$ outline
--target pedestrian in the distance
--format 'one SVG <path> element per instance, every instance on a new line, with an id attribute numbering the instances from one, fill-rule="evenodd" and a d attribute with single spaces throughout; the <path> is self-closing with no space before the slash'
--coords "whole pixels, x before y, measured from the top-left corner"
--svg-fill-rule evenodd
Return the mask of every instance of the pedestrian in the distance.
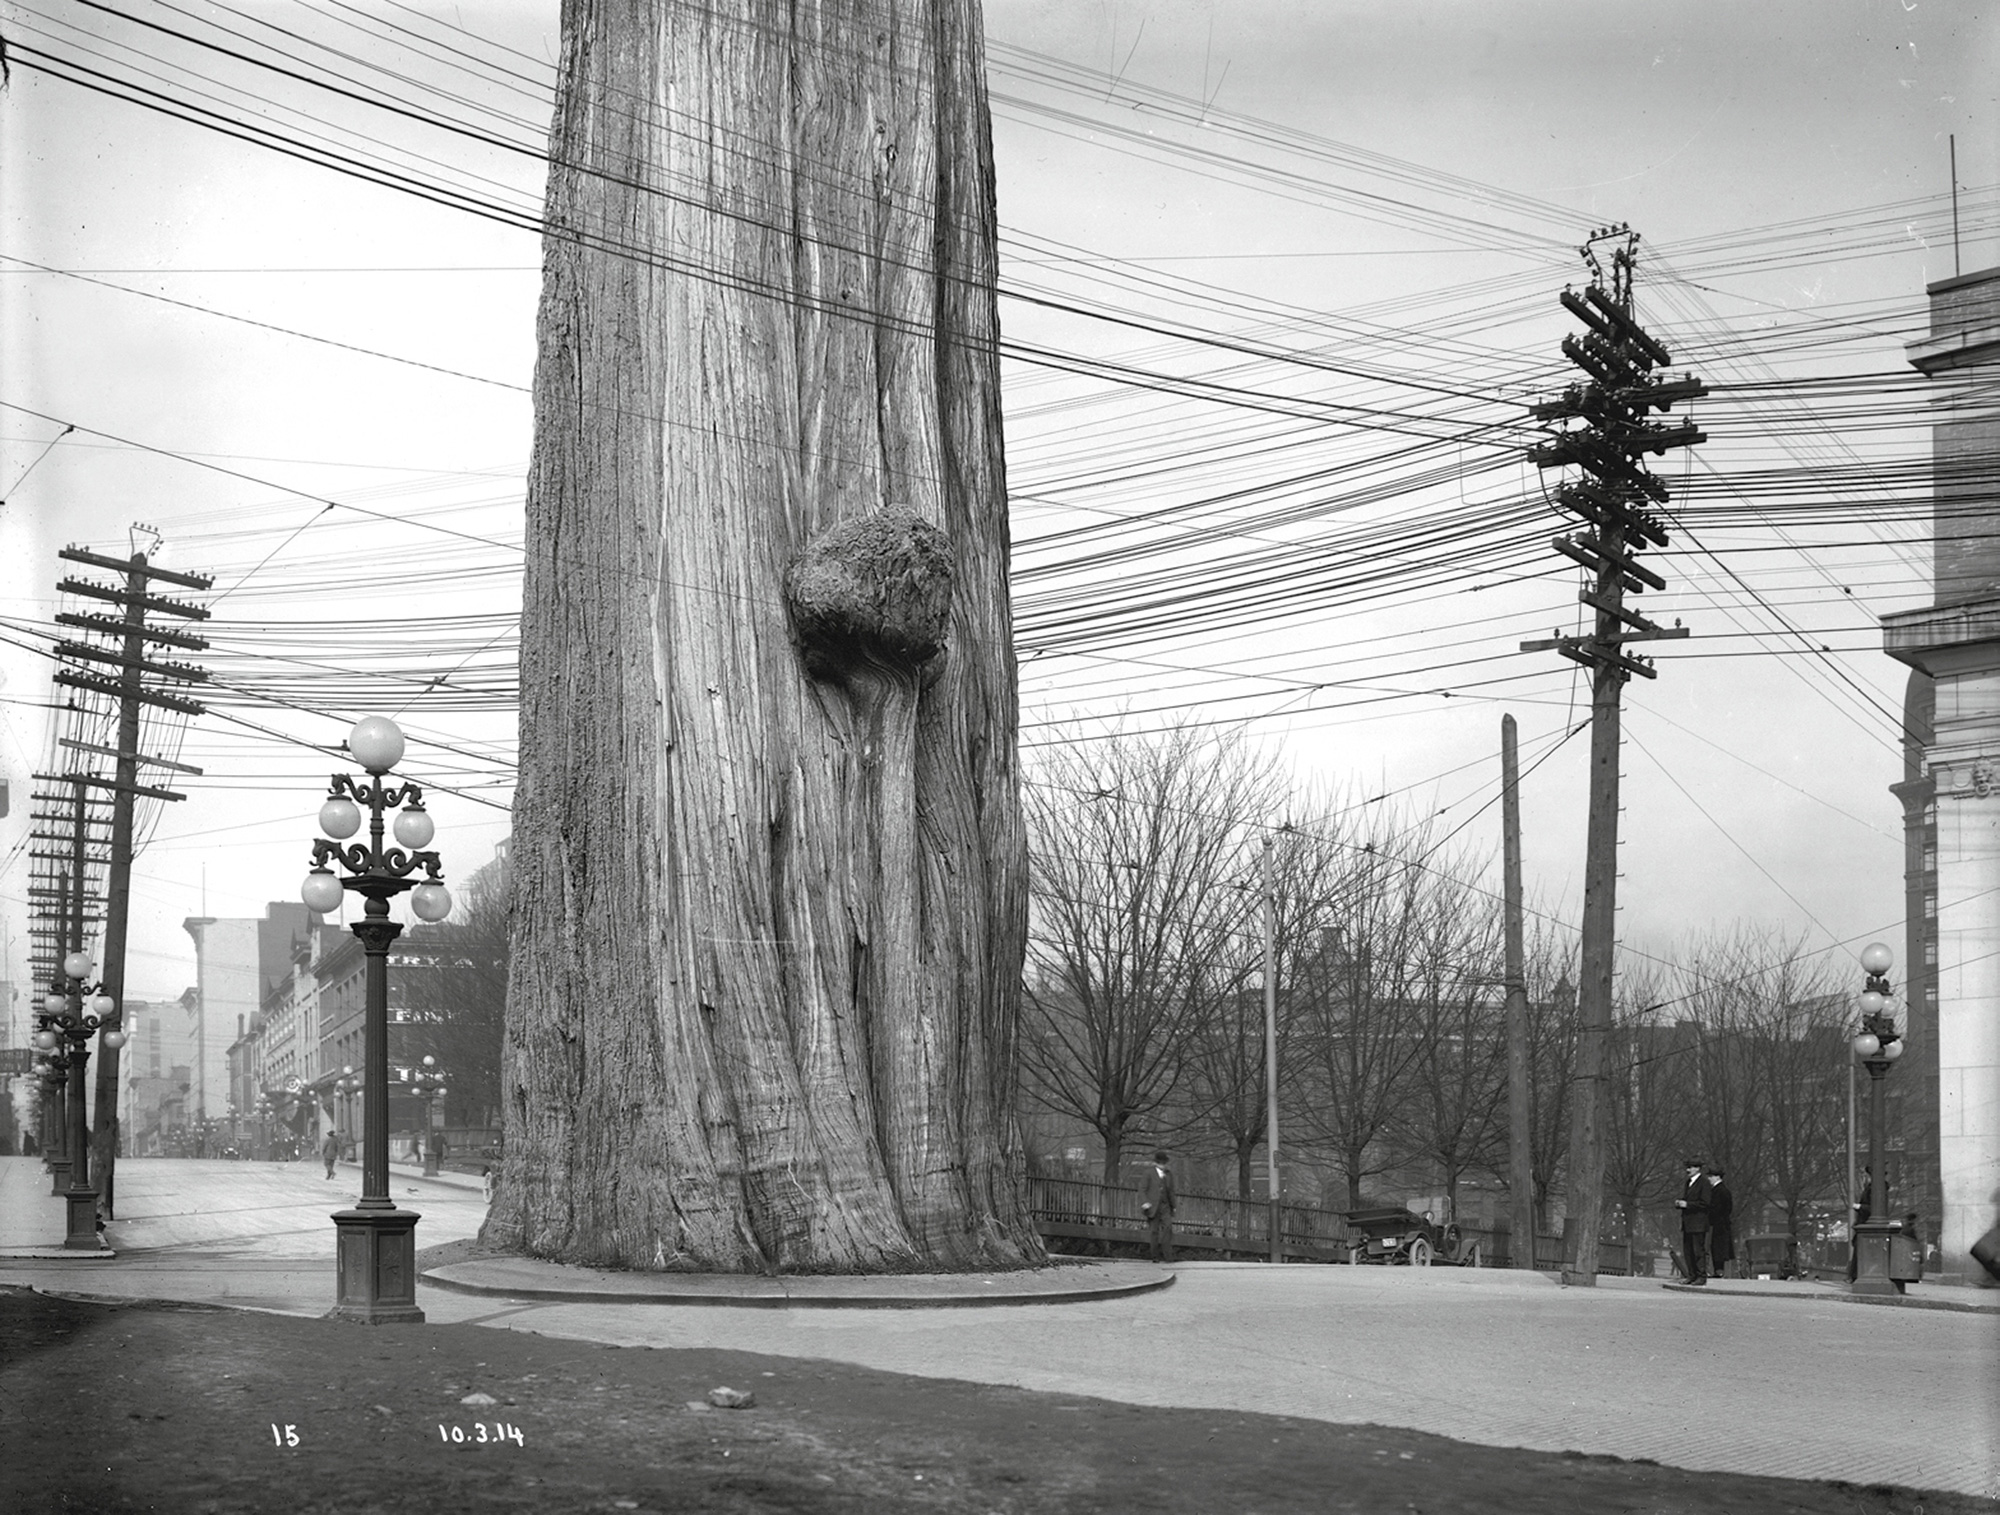
<path id="1" fill-rule="evenodd" d="M 1723 1170 L 1713 1166 L 1709 1171 L 1708 1217 L 1710 1253 L 1713 1277 L 1721 1278 L 1731 1276 L 1730 1266 L 1735 1258 L 1733 1231 L 1733 1197 L 1725 1184 Z"/>
<path id="2" fill-rule="evenodd" d="M 331 1180 L 335 1175 L 335 1165 L 340 1152 L 340 1144 L 338 1136 L 330 1130 L 325 1136 L 322 1146 L 322 1154 L 325 1165 L 325 1178 Z"/>
<path id="3" fill-rule="evenodd" d="M 1155 1261 L 1172 1263 L 1171 1221 L 1175 1203 L 1174 1189 L 1167 1151 L 1159 1150 L 1154 1153 L 1153 1162 L 1142 1184 L 1141 1210 L 1148 1223 L 1151 1257 Z"/>
<path id="4" fill-rule="evenodd" d="M 485 1200 L 490 1204 L 494 1196 L 495 1184 L 495 1177 L 492 1166 L 488 1165 L 482 1168 L 482 1180 Z"/>
<path id="5" fill-rule="evenodd" d="M 1709 1218 L 1709 1188 L 1701 1161 L 1690 1159 L 1684 1162 L 1685 1180 L 1683 1196 L 1674 1202 L 1681 1215 L 1683 1254 L 1687 1283 L 1701 1286 L 1706 1282 Z"/>

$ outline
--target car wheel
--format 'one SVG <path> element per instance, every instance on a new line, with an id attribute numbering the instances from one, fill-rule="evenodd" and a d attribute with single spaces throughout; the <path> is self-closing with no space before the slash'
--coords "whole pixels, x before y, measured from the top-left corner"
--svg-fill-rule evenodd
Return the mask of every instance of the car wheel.
<path id="1" fill-rule="evenodd" d="M 1409 1265 L 1416 1267 L 1430 1267 L 1433 1257 L 1433 1250 L 1429 1241 L 1419 1237 L 1410 1244 L 1408 1255 Z"/>

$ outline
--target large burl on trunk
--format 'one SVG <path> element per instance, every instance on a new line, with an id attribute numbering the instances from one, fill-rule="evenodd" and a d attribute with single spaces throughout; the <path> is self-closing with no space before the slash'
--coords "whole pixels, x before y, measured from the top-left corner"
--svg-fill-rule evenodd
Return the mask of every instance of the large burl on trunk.
<path id="1" fill-rule="evenodd" d="M 1025 1208 L 1011 1109 L 1018 990 L 1026 923 L 996 344 L 994 185 L 976 0 L 665 5 L 649 0 L 567 0 L 550 185 L 528 517 L 505 1090 L 506 1160 L 487 1235 L 547 1258 L 645 1268 L 840 1270 L 1007 1266 L 1041 1256 Z"/>

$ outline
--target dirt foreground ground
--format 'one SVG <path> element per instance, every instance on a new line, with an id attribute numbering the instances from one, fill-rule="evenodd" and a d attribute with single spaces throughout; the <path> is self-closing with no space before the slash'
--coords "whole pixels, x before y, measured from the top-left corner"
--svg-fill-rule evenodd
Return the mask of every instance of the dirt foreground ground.
<path id="1" fill-rule="evenodd" d="M 199 1307 L 89 1303 L 0 1288 L 0 1479 L 10 1512 L 312 1513 L 317 1512 L 857 1512 L 1261 1512 L 1689 1512 L 1824 1512 L 1835 1515 L 1970 1515 L 2000 1506 L 1971 1496 L 1683 1471 L 1647 1463 L 1486 1447 L 1403 1430 L 1211 1411 L 1151 1408 L 949 1380 L 921 1379 L 823 1361 L 708 1350 L 619 1349 L 468 1325 L 379 1328 Z M 721 1386 L 754 1392 L 752 1408 L 715 1410 L 706 1396 Z"/>

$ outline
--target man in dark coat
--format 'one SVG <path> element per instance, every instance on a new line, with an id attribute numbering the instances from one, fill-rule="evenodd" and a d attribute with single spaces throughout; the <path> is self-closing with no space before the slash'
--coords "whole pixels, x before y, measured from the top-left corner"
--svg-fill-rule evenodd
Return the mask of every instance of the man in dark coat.
<path id="1" fill-rule="evenodd" d="M 1701 1161 L 1689 1159 L 1684 1163 L 1685 1177 L 1684 1194 L 1674 1203 L 1681 1213 L 1684 1264 L 1688 1284 L 1705 1285 L 1708 1259 L 1709 1189 Z"/>
<path id="2" fill-rule="evenodd" d="M 1174 1189 L 1167 1152 L 1161 1150 L 1154 1153 L 1153 1162 L 1141 1185 L 1141 1213 L 1147 1219 L 1152 1260 L 1172 1263 L 1171 1220 L 1175 1202 Z"/>
<path id="3" fill-rule="evenodd" d="M 1708 1220 L 1712 1276 L 1719 1278 L 1729 1276 L 1728 1266 L 1735 1258 L 1733 1234 L 1733 1198 L 1724 1181 L 1723 1171 L 1718 1167 L 1709 1170 Z"/>

